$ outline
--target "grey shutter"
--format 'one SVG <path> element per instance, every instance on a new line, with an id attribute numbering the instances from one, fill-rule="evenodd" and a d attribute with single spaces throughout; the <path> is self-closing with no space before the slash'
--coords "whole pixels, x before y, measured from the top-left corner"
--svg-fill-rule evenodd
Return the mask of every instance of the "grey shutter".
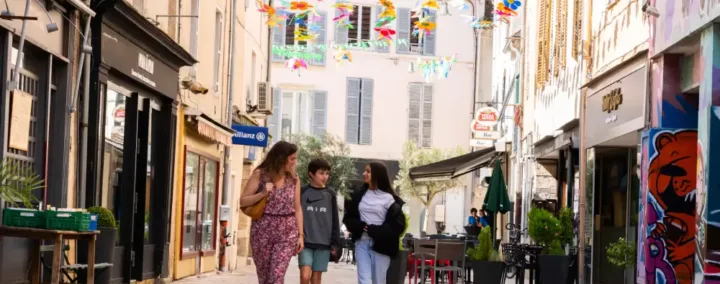
<path id="1" fill-rule="evenodd" d="M 360 107 L 360 78 L 347 78 L 347 94 L 346 117 L 346 143 L 358 144 L 359 140 L 359 135 Z"/>
<path id="2" fill-rule="evenodd" d="M 361 89 L 360 128 L 359 144 L 366 145 L 372 144 L 372 119 L 373 97 L 373 93 L 374 83 L 372 79 L 362 79 Z"/>
<path id="3" fill-rule="evenodd" d="M 436 33 L 438 28 L 436 25 L 436 28 L 428 34 L 423 35 L 423 55 L 427 55 L 430 56 L 435 55 L 436 37 Z M 437 17 L 437 11 L 430 10 L 427 15 L 432 21 L 437 23 L 438 18 Z"/>
<path id="4" fill-rule="evenodd" d="M 378 42 L 378 43 L 375 47 L 375 51 L 382 53 L 388 53 L 389 51 L 389 43 L 387 44 L 380 44 L 380 42 Z M 380 19 L 379 17 L 383 10 L 383 6 L 379 5 L 378 5 L 374 7 L 374 8 L 376 12 L 375 15 L 375 22 L 376 22 Z M 375 31 L 374 33 L 376 38 L 380 37 L 379 36 L 379 32 Z M 376 26 L 374 24 L 370 26 L 372 27 Z"/>
<path id="5" fill-rule="evenodd" d="M 409 83 L 408 88 L 409 101 L 408 110 L 408 140 L 418 142 L 420 141 L 420 129 L 421 111 L 422 87 L 422 83 Z"/>
<path id="6" fill-rule="evenodd" d="M 316 65 L 320 66 L 325 65 L 326 61 L 326 48 L 324 47 L 326 43 L 327 25 L 327 11 L 319 11 L 318 14 L 320 19 L 317 23 L 319 29 L 317 32 L 317 36 L 314 42 L 314 45 L 322 45 L 323 48 L 318 47 L 314 47 L 315 52 L 322 56 L 319 60 L 311 59 L 311 65 Z"/>
<path id="7" fill-rule="evenodd" d="M 432 120 L 433 98 L 433 86 L 428 84 L 424 84 L 423 88 L 422 97 L 422 128 L 421 147 L 428 148 L 432 146 Z"/>
<path id="8" fill-rule="evenodd" d="M 312 130 L 312 134 L 318 137 L 322 136 L 326 133 L 327 115 L 327 91 L 320 91 L 316 90 L 312 92 L 312 115 L 311 120 Z"/>
<path id="9" fill-rule="evenodd" d="M 273 104 L 273 113 L 268 118 L 268 124 L 269 134 L 273 136 L 273 141 L 280 141 L 279 129 L 281 129 L 280 125 L 281 109 L 280 104 L 281 106 L 281 89 L 277 88 L 273 88 L 273 96 L 272 100 Z"/>
<path id="10" fill-rule="evenodd" d="M 412 30 L 410 20 L 410 9 L 406 8 L 397 8 L 397 26 L 396 49 L 396 53 L 403 54 L 407 54 L 410 52 L 410 48 L 409 44 L 411 32 Z"/>
<path id="11" fill-rule="evenodd" d="M 346 26 L 342 25 L 335 25 L 335 44 L 340 45 L 344 45 L 348 43 L 348 29 Z M 339 9 L 335 9 L 335 15 L 336 17 L 340 15 L 342 13 Z M 342 1 L 338 1 L 335 3 L 345 3 Z M 355 11 L 356 14 L 359 11 Z"/>
<path id="12" fill-rule="evenodd" d="M 285 34 L 286 30 L 285 25 L 285 21 L 281 21 L 283 25 L 277 25 L 272 28 L 272 44 L 271 48 L 277 47 L 281 48 L 285 46 Z M 284 56 L 272 52 L 272 62 L 284 62 Z"/>

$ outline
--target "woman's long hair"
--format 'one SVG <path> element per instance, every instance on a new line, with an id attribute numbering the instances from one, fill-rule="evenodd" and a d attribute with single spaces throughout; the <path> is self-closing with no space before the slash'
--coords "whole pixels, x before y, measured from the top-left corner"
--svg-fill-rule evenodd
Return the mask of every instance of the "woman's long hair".
<path id="1" fill-rule="evenodd" d="M 379 162 L 371 162 L 367 164 L 370 168 L 371 180 L 370 182 L 379 190 L 386 192 L 390 194 L 395 195 L 390 181 L 389 174 L 387 168 L 383 163 Z M 367 189 L 371 186 L 368 183 L 363 186 Z"/>
<path id="2" fill-rule="evenodd" d="M 288 162 L 288 157 L 297 152 L 298 149 L 296 145 L 285 141 L 277 141 L 268 152 L 263 161 L 257 168 L 262 169 L 265 173 L 269 174 L 273 178 L 281 175 L 287 162 Z"/>

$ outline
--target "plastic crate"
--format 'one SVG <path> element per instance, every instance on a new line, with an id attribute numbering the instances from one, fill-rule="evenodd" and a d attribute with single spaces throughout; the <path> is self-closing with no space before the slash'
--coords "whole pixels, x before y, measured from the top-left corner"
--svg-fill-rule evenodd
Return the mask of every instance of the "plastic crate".
<path id="1" fill-rule="evenodd" d="M 88 213 L 81 212 L 63 211 L 47 211 L 46 216 L 46 229 L 58 230 L 81 231 L 90 231 L 91 215 Z"/>
<path id="2" fill-rule="evenodd" d="M 45 212 L 33 209 L 15 208 L 4 208 L 2 222 L 4 226 L 14 227 L 37 228 L 44 228 L 46 219 Z"/>

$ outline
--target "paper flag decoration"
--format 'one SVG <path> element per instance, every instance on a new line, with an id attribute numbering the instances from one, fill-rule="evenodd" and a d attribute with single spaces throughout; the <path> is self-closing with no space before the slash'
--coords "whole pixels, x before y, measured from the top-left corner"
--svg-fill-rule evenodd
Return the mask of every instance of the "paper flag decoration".
<path id="1" fill-rule="evenodd" d="M 426 34 L 430 34 L 435 28 L 436 27 L 436 23 L 431 21 L 429 17 L 426 17 L 414 22 L 415 31 L 414 29 L 413 34 L 417 35 L 421 38 Z"/>
<path id="2" fill-rule="evenodd" d="M 267 4 L 262 3 L 260 0 L 257 0 L 256 3 L 258 7 L 258 11 L 264 13 L 268 14 L 268 19 L 266 22 L 267 26 L 274 27 L 278 25 L 278 23 L 283 21 L 286 19 L 285 12 L 283 7 L 278 7 L 277 9 Z M 283 13 L 282 15 L 279 15 L 279 11 Z"/>
<path id="3" fill-rule="evenodd" d="M 296 42 L 297 41 L 311 41 L 315 39 L 316 35 L 312 34 L 308 31 L 308 29 L 300 27 L 297 27 L 294 32 Z"/>
<path id="4" fill-rule="evenodd" d="M 292 2 L 291 3 L 290 10 L 293 11 L 305 11 L 313 7 L 313 6 L 308 3 L 304 1 L 294 1 Z"/>
<path id="5" fill-rule="evenodd" d="M 352 55 L 349 51 L 344 48 L 338 48 L 334 55 L 334 58 L 336 62 L 339 66 L 343 65 L 345 61 L 352 63 Z"/>
<path id="6" fill-rule="evenodd" d="M 441 9 L 440 8 L 438 4 L 437 0 L 425 0 L 421 5 L 420 7 L 423 8 L 437 10 Z"/>
<path id="7" fill-rule="evenodd" d="M 394 17 L 382 17 L 377 20 L 375 27 L 378 28 L 391 24 L 396 18 Z"/>
<path id="8" fill-rule="evenodd" d="M 461 17 L 465 18 L 470 25 L 472 29 L 485 29 L 485 30 L 494 28 L 495 27 L 494 22 L 486 19 L 481 20 L 475 17 L 470 16 L 466 15 L 461 15 Z"/>
<path id="9" fill-rule="evenodd" d="M 416 65 L 422 72 L 424 78 L 426 82 L 430 82 L 433 76 L 437 75 L 439 79 L 444 79 L 448 78 L 452 65 L 456 61 L 455 54 L 454 56 L 428 60 L 424 60 L 418 57 Z"/>
<path id="10" fill-rule="evenodd" d="M 396 34 L 396 31 L 390 28 L 386 27 L 376 27 L 374 30 L 378 32 L 378 40 L 383 40 L 383 39 L 391 42 L 392 40 L 392 36 Z"/>
<path id="11" fill-rule="evenodd" d="M 471 7 L 470 3 L 465 0 L 453 0 L 448 3 L 453 7 L 456 8 L 459 10 L 466 10 L 470 8 L 472 8 Z"/>
<path id="12" fill-rule="evenodd" d="M 383 9 L 383 10 L 380 15 L 378 15 L 379 20 L 380 19 L 385 18 L 390 18 L 394 19 L 396 18 L 396 14 L 395 7 L 393 2 L 389 0 L 381 0 L 378 2 L 382 5 Z"/>
<path id="13" fill-rule="evenodd" d="M 300 76 L 300 68 L 308 69 L 307 68 L 307 64 L 305 60 L 304 59 L 296 58 L 292 58 L 287 61 L 287 62 L 286 66 L 292 71 L 298 70 L 298 76 Z"/>

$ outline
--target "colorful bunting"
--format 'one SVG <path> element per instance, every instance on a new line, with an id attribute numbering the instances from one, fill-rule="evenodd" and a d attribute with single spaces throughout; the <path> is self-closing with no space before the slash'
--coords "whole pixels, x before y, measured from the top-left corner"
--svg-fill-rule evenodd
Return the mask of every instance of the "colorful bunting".
<path id="1" fill-rule="evenodd" d="M 455 55 L 452 56 L 427 60 L 423 60 L 422 58 L 418 58 L 416 63 L 418 68 L 422 71 L 425 81 L 429 83 L 431 81 L 432 77 L 436 75 L 440 79 L 444 79 L 448 78 L 452 65 L 456 60 Z"/>
<path id="2" fill-rule="evenodd" d="M 345 61 L 352 63 L 352 54 L 347 50 L 343 47 L 341 47 L 335 52 L 334 57 L 335 60 L 338 66 L 343 66 Z"/>
<path id="3" fill-rule="evenodd" d="M 435 28 L 436 27 L 436 23 L 432 21 L 429 17 L 426 17 L 414 22 L 414 29 L 413 34 L 418 36 L 419 38 L 423 38 L 424 35 L 429 35 Z"/>
<path id="4" fill-rule="evenodd" d="M 292 71 L 298 70 L 298 76 L 300 76 L 300 68 L 308 69 L 307 68 L 307 64 L 305 60 L 300 58 L 292 58 L 287 61 L 287 65 L 286 66 Z"/>

